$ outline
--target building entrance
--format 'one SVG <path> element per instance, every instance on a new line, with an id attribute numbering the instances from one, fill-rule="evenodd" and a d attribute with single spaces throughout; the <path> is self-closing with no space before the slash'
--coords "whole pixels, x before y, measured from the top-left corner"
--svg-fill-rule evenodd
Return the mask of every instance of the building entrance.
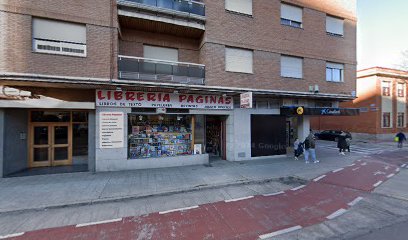
<path id="1" fill-rule="evenodd" d="M 220 158 L 226 161 L 226 128 L 225 126 L 226 118 L 222 116 L 206 116 L 206 153 L 208 153 L 211 158 Z"/>
<path id="2" fill-rule="evenodd" d="M 73 165 L 87 165 L 88 139 L 88 112 L 84 111 L 68 111 L 64 110 L 60 111 L 30 111 L 29 134 L 29 168 L 40 167 L 47 167 Z"/>

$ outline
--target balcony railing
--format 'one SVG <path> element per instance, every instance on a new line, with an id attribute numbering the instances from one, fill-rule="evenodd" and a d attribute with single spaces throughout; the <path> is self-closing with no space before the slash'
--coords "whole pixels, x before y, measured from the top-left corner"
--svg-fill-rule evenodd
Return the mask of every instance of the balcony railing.
<path id="1" fill-rule="evenodd" d="M 150 6 L 177 11 L 203 16 L 205 16 L 205 5 L 204 3 L 191 0 L 125 0 L 127 1 L 145 5 Z"/>
<path id="2" fill-rule="evenodd" d="M 135 80 L 146 81 L 176 83 L 198 85 L 203 85 L 205 81 L 205 66 L 200 64 L 166 61 L 161 60 L 126 56 L 119 56 L 118 61 L 119 75 L 119 79 L 124 80 Z"/>

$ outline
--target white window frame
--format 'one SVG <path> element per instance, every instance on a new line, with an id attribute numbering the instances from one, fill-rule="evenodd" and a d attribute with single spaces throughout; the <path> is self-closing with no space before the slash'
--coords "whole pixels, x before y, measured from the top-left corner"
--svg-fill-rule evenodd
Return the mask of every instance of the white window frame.
<path id="1" fill-rule="evenodd" d="M 33 52 L 39 53 L 43 53 L 57 55 L 61 55 L 81 57 L 87 57 L 87 47 L 86 43 L 87 39 L 86 26 L 85 24 L 79 24 L 56 20 L 52 20 L 37 18 L 32 18 L 32 46 Z M 83 31 L 85 36 L 80 39 L 65 39 L 64 36 L 59 36 L 55 35 L 55 32 L 48 32 L 48 35 L 43 29 L 37 30 L 36 27 L 52 26 L 53 23 L 55 26 L 64 27 L 64 25 L 72 31 L 74 29 L 79 31 Z M 66 35 L 67 38 L 70 38 L 69 35 Z"/>
<path id="2" fill-rule="evenodd" d="M 405 84 L 403 83 L 397 83 L 397 97 L 400 98 L 404 98 L 405 96 Z M 402 95 L 401 97 L 400 91 L 402 91 Z"/>
<path id="3" fill-rule="evenodd" d="M 331 62 L 326 62 L 326 81 L 330 82 L 344 82 L 344 68 L 345 68 L 344 64 Z M 338 80 L 334 80 L 334 71 L 336 71 L 336 70 L 340 72 L 340 79 L 337 81 Z M 328 76 L 328 71 L 332 72 L 331 73 L 331 77 L 329 79 Z"/>
<path id="4" fill-rule="evenodd" d="M 253 60 L 254 56 L 253 55 L 253 50 L 239 48 L 231 47 L 227 47 L 226 45 L 225 50 L 224 56 L 225 62 L 225 71 L 229 72 L 242 73 L 253 74 Z"/>
<path id="5" fill-rule="evenodd" d="M 388 81 L 382 81 L 381 86 L 381 96 L 388 97 L 392 97 L 392 83 Z M 388 94 L 386 94 L 388 95 L 384 94 L 384 88 L 388 88 Z"/>
<path id="6" fill-rule="evenodd" d="M 225 0 L 225 9 L 228 11 L 235 13 L 243 14 L 245 15 L 252 16 L 253 14 L 253 0 Z"/>
<path id="7" fill-rule="evenodd" d="M 285 55 L 281 55 L 281 77 L 288 78 L 299 79 L 303 79 L 303 63 L 304 59 L 301 57 L 291 56 Z M 285 65 L 284 66 L 285 62 L 290 61 L 290 60 L 294 61 L 290 64 L 294 64 L 295 61 L 299 61 L 295 64 L 298 65 L 300 60 L 300 69 L 296 69 L 296 71 L 291 71 L 287 69 L 292 67 L 294 66 L 289 66 Z"/>
<path id="8" fill-rule="evenodd" d="M 340 37 L 344 37 L 344 19 L 342 18 L 336 17 L 334 16 L 326 15 L 326 32 L 328 35 Z M 333 30 L 330 29 L 330 24 L 334 24 L 332 25 L 339 24 L 340 22 L 341 20 L 341 31 L 337 31 Z M 337 20 L 337 24 L 336 22 Z"/>
<path id="9" fill-rule="evenodd" d="M 281 3 L 281 24 L 283 25 L 290 26 L 296 28 L 303 28 L 303 8 L 301 7 L 296 6 L 284 3 Z M 300 16 L 295 16 L 299 14 L 299 10 L 300 12 Z"/>

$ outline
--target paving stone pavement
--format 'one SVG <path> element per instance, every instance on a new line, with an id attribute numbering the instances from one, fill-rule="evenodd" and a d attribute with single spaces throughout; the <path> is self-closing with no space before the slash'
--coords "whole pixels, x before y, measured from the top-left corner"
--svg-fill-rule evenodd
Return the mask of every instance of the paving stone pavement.
<path id="1" fill-rule="evenodd" d="M 179 193 L 204 189 L 208 189 L 246 183 L 253 183 L 279 179 L 279 178 L 292 176 L 307 180 L 331 170 L 349 164 L 362 155 L 351 155 L 340 158 L 336 155 L 325 155 L 323 148 L 319 152 L 321 163 L 317 164 L 306 164 L 302 161 L 296 161 L 291 158 L 279 158 L 241 162 L 220 161 L 212 163 L 212 167 L 201 166 L 189 166 L 173 168 L 153 169 L 116 172 L 92 173 L 73 173 L 0 179 L 0 213 L 41 209 L 46 208 L 88 204 L 160 195 Z"/>

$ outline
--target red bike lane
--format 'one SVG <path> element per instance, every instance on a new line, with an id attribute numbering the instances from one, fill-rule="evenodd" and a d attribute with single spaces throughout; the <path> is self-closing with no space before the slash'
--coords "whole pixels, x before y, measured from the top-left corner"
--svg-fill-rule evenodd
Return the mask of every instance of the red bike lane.
<path id="1" fill-rule="evenodd" d="M 89 240 L 98 239 L 224 239 L 262 239 L 266 238 L 320 223 L 326 220 L 335 218 L 346 212 L 348 208 L 356 203 L 385 181 L 399 172 L 399 166 L 374 159 L 364 158 L 346 167 L 335 170 L 316 178 L 309 183 L 283 192 L 274 193 L 212 203 L 181 209 L 177 209 L 145 215 L 77 225 L 20 233 L 6 237 L 11 239 L 40 240 L 56 239 L 60 240 L 67 239 Z"/>

